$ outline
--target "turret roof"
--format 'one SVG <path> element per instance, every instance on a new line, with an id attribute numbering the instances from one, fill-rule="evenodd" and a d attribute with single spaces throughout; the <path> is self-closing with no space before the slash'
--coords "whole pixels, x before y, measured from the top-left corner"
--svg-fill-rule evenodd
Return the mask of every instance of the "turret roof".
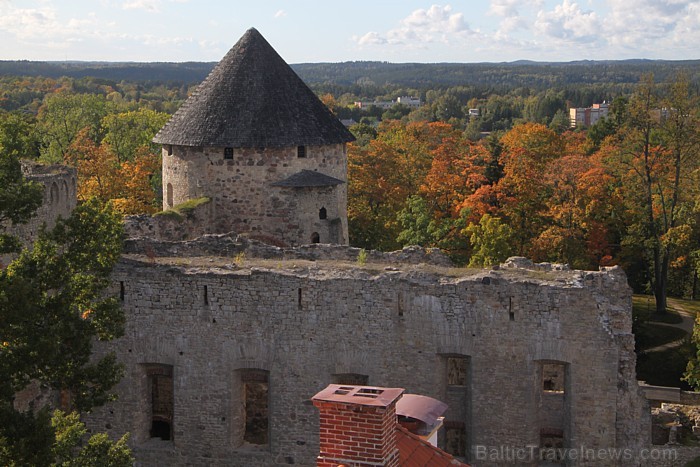
<path id="1" fill-rule="evenodd" d="M 155 143 L 192 146 L 235 147 L 255 148 L 337 144 L 352 141 L 354 137 L 305 84 L 256 29 L 251 28 L 243 35 L 153 139 Z"/>

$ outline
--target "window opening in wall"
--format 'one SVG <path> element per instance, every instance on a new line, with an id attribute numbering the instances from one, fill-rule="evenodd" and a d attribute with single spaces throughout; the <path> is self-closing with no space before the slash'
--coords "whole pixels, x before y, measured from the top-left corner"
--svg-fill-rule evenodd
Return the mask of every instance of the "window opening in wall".
<path id="1" fill-rule="evenodd" d="M 166 145 L 166 149 L 168 157 L 173 155 L 173 146 L 171 145 Z"/>
<path id="2" fill-rule="evenodd" d="M 305 158 L 307 155 L 305 146 L 298 146 L 297 149 L 297 156 L 300 158 Z"/>
<path id="3" fill-rule="evenodd" d="M 268 376 L 268 372 L 264 370 L 250 369 L 242 371 L 241 376 L 243 387 L 243 396 L 245 411 L 245 429 L 244 440 L 249 443 L 257 445 L 263 445 L 268 444 L 269 434 L 269 420 L 268 416 L 269 408 L 268 397 L 269 391 Z"/>
<path id="4" fill-rule="evenodd" d="M 168 365 L 149 365 L 147 369 L 148 383 L 151 410 L 149 434 L 151 438 L 159 438 L 163 440 L 172 440 L 172 428 L 174 407 L 173 406 L 173 389 L 172 366 Z"/>
<path id="5" fill-rule="evenodd" d="M 224 150 L 224 159 L 233 159 L 234 153 L 234 149 L 231 147 L 226 147 Z"/>
<path id="6" fill-rule="evenodd" d="M 463 458 L 466 456 L 466 444 L 467 444 L 465 424 L 463 422 L 451 421 L 444 421 L 445 433 L 445 451 L 453 456 Z"/>
<path id="7" fill-rule="evenodd" d="M 314 232 L 311 236 L 311 243 L 320 243 L 320 236 L 318 232 Z"/>
<path id="8" fill-rule="evenodd" d="M 467 357 L 447 357 L 447 384 L 451 386 L 466 386 L 467 378 Z"/>
<path id="9" fill-rule="evenodd" d="M 204 289 L 203 293 L 204 299 L 204 303 L 205 305 L 209 305 L 208 292 L 208 286 L 206 285 L 204 285 Z"/>
<path id="10" fill-rule="evenodd" d="M 166 187 L 166 198 L 167 206 L 171 208 L 173 207 L 173 187 L 171 183 L 168 183 Z"/>
<path id="11" fill-rule="evenodd" d="M 562 363 L 542 363 L 542 390 L 546 392 L 561 393 L 565 393 L 565 381 L 566 365 Z"/>
<path id="12" fill-rule="evenodd" d="M 361 374 L 355 373 L 340 373 L 338 374 L 332 374 L 332 384 L 344 385 L 351 386 L 368 386 L 368 375 Z"/>
<path id="13" fill-rule="evenodd" d="M 298 288 L 298 294 L 297 298 L 298 308 L 301 309 L 302 309 L 302 288 Z"/>
<path id="14" fill-rule="evenodd" d="M 60 199 L 58 186 L 56 183 L 52 183 L 50 190 L 50 202 L 51 204 L 58 203 Z"/>
<path id="15" fill-rule="evenodd" d="M 124 281 L 120 281 L 120 301 L 122 301 L 123 302 L 125 298 L 125 285 Z"/>
<path id="16" fill-rule="evenodd" d="M 561 462 L 564 460 L 563 455 L 565 445 L 564 440 L 563 431 L 558 429 L 542 429 L 540 432 L 540 449 L 541 447 L 540 455 L 542 460 L 550 462 Z"/>
<path id="17" fill-rule="evenodd" d="M 321 207 L 319 211 L 319 219 L 323 220 L 327 219 L 327 211 L 325 207 Z"/>

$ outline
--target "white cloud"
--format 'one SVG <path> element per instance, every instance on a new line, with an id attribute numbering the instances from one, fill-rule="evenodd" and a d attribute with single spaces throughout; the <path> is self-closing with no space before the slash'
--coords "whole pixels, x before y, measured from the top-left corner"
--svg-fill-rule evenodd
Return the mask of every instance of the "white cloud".
<path id="1" fill-rule="evenodd" d="M 122 32 L 115 21 L 103 21 L 93 12 L 86 12 L 84 17 L 61 17 L 58 10 L 51 6 L 42 6 L 38 8 L 18 8 L 11 5 L 7 6 L 0 0 L 0 31 L 10 35 L 23 44 L 29 47 L 36 47 L 60 50 L 68 50 L 74 45 L 80 43 L 93 45 L 99 43 L 103 44 L 106 48 L 113 47 L 115 43 L 129 42 L 138 46 L 151 48 L 180 46 L 195 43 L 194 39 L 188 37 L 166 36 L 159 36 L 151 34 L 133 34 Z"/>
<path id="2" fill-rule="evenodd" d="M 389 30 L 385 33 L 368 32 L 361 36 L 354 36 L 353 40 L 360 46 L 373 45 L 383 45 L 387 44 L 411 47 L 422 47 L 429 43 L 440 43 L 449 44 L 462 41 L 464 37 L 474 34 L 464 19 L 464 15 L 460 12 L 453 12 L 450 5 L 441 6 L 434 5 L 427 9 L 418 9 L 400 21 L 398 27 Z"/>
<path id="3" fill-rule="evenodd" d="M 596 13 L 592 11 L 583 11 L 576 2 L 575 4 L 570 0 L 564 0 L 562 4 L 556 5 L 554 9 L 550 11 L 540 11 L 537 15 L 535 26 L 536 32 L 542 35 L 557 40 L 583 42 L 591 43 L 599 39 L 603 39 L 600 21 Z"/>
<path id="4" fill-rule="evenodd" d="M 139 9 L 154 13 L 160 12 L 161 2 L 160 0 L 130 0 L 122 3 L 122 8 L 126 10 L 135 9 Z"/>
<path id="5" fill-rule="evenodd" d="M 44 39 L 65 40 L 70 39 L 75 40 L 75 36 L 82 36 L 90 33 L 99 27 L 98 21 L 94 15 L 87 19 L 70 18 L 66 21 L 59 19 L 55 8 L 48 7 L 29 9 L 11 8 L 0 11 L 0 30 L 6 31 L 21 39 Z"/>
<path id="6" fill-rule="evenodd" d="M 660 45 L 659 41 L 674 41 L 679 37 L 675 35 L 681 28 L 686 44 L 697 43 L 698 33 L 700 26 L 698 19 L 698 5 L 696 0 L 668 0 L 664 1 L 648 0 L 638 0 L 632 9 L 626 2 L 619 0 L 609 0 L 611 12 L 606 19 L 606 30 L 611 44 L 624 47 L 643 47 L 655 44 Z"/>
<path id="7" fill-rule="evenodd" d="M 286 16 L 288 14 L 284 11 L 286 10 L 279 10 L 275 13 L 274 17 L 277 18 L 281 18 Z"/>
<path id="8" fill-rule="evenodd" d="M 491 0 L 487 14 L 503 18 L 500 22 L 496 37 L 504 39 L 507 39 L 510 33 L 517 30 L 529 28 L 529 23 L 525 17 L 521 14 L 521 8 L 531 9 L 533 7 L 537 7 L 542 4 L 542 0 Z"/>

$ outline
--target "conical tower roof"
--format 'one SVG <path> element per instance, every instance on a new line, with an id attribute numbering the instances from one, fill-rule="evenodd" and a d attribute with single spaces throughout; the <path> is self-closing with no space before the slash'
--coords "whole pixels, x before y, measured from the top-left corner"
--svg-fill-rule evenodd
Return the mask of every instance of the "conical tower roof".
<path id="1" fill-rule="evenodd" d="M 305 84 L 256 29 L 251 28 L 243 35 L 153 139 L 154 143 L 191 146 L 232 147 L 256 148 L 338 144 L 355 140 L 352 135 Z"/>

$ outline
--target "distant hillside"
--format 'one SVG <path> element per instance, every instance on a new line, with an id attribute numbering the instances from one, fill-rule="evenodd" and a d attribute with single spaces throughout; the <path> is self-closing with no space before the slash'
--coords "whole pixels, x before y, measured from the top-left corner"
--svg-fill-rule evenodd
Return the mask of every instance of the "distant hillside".
<path id="1" fill-rule="evenodd" d="M 0 76 L 40 76 L 52 78 L 67 77 L 76 78 L 93 77 L 117 82 L 124 81 L 152 81 L 186 83 L 197 83 L 203 80 L 216 63 L 195 62 L 173 63 L 160 62 L 144 63 L 131 62 L 127 63 L 115 62 L 47 62 L 25 61 L 0 61 Z"/>
<path id="2" fill-rule="evenodd" d="M 627 60 L 623 61 L 582 61 L 562 63 L 552 63 L 523 61 L 507 63 L 477 63 L 469 64 L 447 63 L 425 64 L 418 63 L 398 64 L 383 62 L 357 62 L 296 64 L 291 66 L 309 85 L 327 85 L 350 86 L 359 84 L 380 86 L 389 85 L 422 89 L 434 87 L 464 85 L 502 87 L 528 87 L 536 89 L 545 89 L 549 87 L 582 84 L 637 83 L 643 73 L 653 73 L 657 81 L 667 80 L 680 71 L 686 71 L 697 83 L 700 78 L 700 60 L 676 61 Z M 54 62 L 12 61 L 0 61 L 0 76 L 40 76 L 56 78 L 66 76 L 75 78 L 92 77 L 113 81 L 142 81 L 180 83 L 189 84 L 202 81 L 216 63 L 195 62 L 175 63 Z"/>
<path id="3" fill-rule="evenodd" d="M 582 61 L 562 63 L 529 62 L 460 64 L 454 63 L 420 64 L 394 64 L 382 62 L 356 62 L 305 64 L 292 65 L 296 72 L 307 82 L 317 84 L 327 84 L 350 85 L 359 83 L 380 85 L 391 84 L 410 87 L 423 88 L 432 85 L 452 86 L 461 85 L 483 86 L 530 87 L 538 89 L 575 84 L 637 83 L 642 74 L 653 72 L 657 81 L 663 81 L 669 79 L 680 71 L 685 71 L 697 80 L 700 75 L 700 60 L 684 61 L 666 61 L 629 60 L 625 61 Z"/>

